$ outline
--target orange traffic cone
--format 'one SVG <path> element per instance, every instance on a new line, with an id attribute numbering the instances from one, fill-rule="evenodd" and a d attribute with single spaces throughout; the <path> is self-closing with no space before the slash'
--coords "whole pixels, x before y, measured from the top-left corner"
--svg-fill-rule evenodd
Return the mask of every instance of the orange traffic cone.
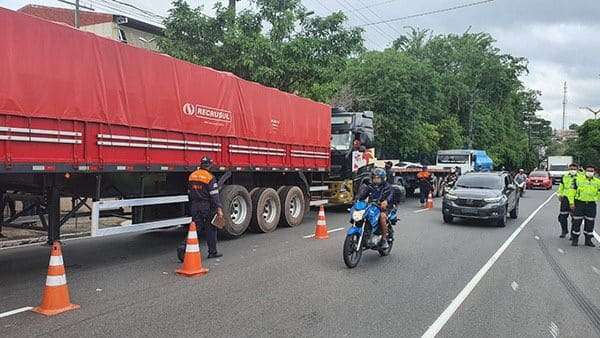
<path id="1" fill-rule="evenodd" d="M 188 235 L 187 237 L 185 254 L 182 268 L 176 270 L 176 273 L 185 276 L 189 277 L 198 276 L 206 274 L 209 270 L 202 267 L 202 259 L 199 247 L 199 243 L 196 226 L 195 222 L 192 222 L 189 227 Z"/>
<path id="2" fill-rule="evenodd" d="M 428 209 L 432 209 L 434 207 L 433 196 L 431 192 L 430 192 L 428 196 L 427 202 L 426 204 L 426 208 Z"/>
<path id="3" fill-rule="evenodd" d="M 71 310 L 79 308 L 81 306 L 75 304 L 71 304 L 62 255 L 60 243 L 56 240 L 52 245 L 51 253 L 48 270 L 45 288 L 44 288 L 42 301 L 40 305 L 32 310 L 32 311 L 49 316 L 59 314 Z"/>
<path id="4" fill-rule="evenodd" d="M 315 239 L 328 239 L 329 237 L 326 222 L 325 216 L 324 207 L 321 205 L 319 210 L 315 233 Z"/>

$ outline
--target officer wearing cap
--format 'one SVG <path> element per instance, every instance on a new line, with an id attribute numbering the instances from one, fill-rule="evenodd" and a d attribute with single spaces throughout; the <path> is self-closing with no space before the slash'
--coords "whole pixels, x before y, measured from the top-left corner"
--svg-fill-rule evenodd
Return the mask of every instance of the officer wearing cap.
<path id="1" fill-rule="evenodd" d="M 215 258 L 223 256 L 217 250 L 217 229 L 213 223 L 213 217 L 218 225 L 223 223 L 223 212 L 221 202 L 219 196 L 219 189 L 217 180 L 210 171 L 212 164 L 212 160 L 206 156 L 201 159 L 200 169 L 197 170 L 190 174 L 188 181 L 188 192 L 191 205 L 191 214 L 193 220 L 196 224 L 199 232 L 201 228 L 206 233 L 206 240 L 208 248 L 208 258 Z"/>

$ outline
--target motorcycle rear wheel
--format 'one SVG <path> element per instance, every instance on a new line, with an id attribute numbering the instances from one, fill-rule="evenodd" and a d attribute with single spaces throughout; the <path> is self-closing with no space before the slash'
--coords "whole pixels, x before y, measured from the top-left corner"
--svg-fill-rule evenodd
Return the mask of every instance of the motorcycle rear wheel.
<path id="1" fill-rule="evenodd" d="M 356 249 L 359 239 L 359 235 L 355 234 L 351 236 L 346 236 L 343 247 L 343 256 L 344 262 L 348 268 L 353 268 L 357 266 L 362 256 L 362 248 Z"/>

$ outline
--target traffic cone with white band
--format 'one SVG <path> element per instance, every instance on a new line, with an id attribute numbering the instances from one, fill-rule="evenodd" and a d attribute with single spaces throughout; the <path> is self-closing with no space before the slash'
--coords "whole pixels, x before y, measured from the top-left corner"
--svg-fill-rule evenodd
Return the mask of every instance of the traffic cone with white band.
<path id="1" fill-rule="evenodd" d="M 315 233 L 315 239 L 328 239 L 329 237 L 326 222 L 324 209 L 323 205 L 321 205 L 319 210 Z"/>
<path id="2" fill-rule="evenodd" d="M 63 261 L 60 243 L 56 240 L 52 245 L 51 253 L 48 270 L 45 288 L 44 288 L 42 301 L 40 305 L 32 310 L 32 311 L 49 316 L 58 314 L 67 311 L 79 308 L 81 306 L 70 303 L 70 298 L 66 278 L 66 274 Z"/>
<path id="3" fill-rule="evenodd" d="M 426 208 L 428 209 L 432 209 L 434 206 L 434 204 L 432 192 L 429 192 L 428 199 L 427 198 Z"/>
<path id="4" fill-rule="evenodd" d="M 202 260 L 200 251 L 199 247 L 199 243 L 196 226 L 195 222 L 192 222 L 189 227 L 187 239 L 183 265 L 181 269 L 177 269 L 175 273 L 188 277 L 198 276 L 206 274 L 209 270 L 202 267 Z"/>

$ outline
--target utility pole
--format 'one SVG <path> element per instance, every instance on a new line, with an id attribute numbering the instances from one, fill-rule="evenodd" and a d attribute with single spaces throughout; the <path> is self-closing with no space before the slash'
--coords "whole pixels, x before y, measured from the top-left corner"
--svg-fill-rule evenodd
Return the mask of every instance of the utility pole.
<path id="1" fill-rule="evenodd" d="M 235 17 L 236 11 L 236 2 L 240 0 L 229 0 L 229 4 L 228 7 L 229 11 L 231 11 L 234 15 Z"/>
<path id="2" fill-rule="evenodd" d="M 597 119 L 598 118 L 598 114 L 600 114 L 600 109 L 596 110 L 591 109 L 593 108 L 587 107 L 581 107 L 578 109 L 586 109 L 592 113 L 593 115 L 594 113 L 594 119 Z"/>
<path id="3" fill-rule="evenodd" d="M 564 136 L 565 128 L 566 108 L 566 103 L 567 85 L 566 81 L 564 82 L 563 93 L 563 99 L 562 106 L 563 104 L 562 121 L 562 133 Z"/>
<path id="4" fill-rule="evenodd" d="M 93 11 L 94 11 L 94 9 L 90 7 L 86 6 L 80 4 L 80 0 L 75 0 L 75 2 L 72 2 L 64 0 L 58 0 L 58 1 L 75 7 L 75 20 L 74 18 L 75 27 L 78 28 L 80 27 L 80 8 L 87 9 Z"/>
<path id="5" fill-rule="evenodd" d="M 468 120 L 469 125 L 468 136 L 468 149 L 473 149 L 473 113 L 475 102 L 475 92 L 474 90 L 471 94 L 471 99 L 469 113 L 469 122 Z"/>

